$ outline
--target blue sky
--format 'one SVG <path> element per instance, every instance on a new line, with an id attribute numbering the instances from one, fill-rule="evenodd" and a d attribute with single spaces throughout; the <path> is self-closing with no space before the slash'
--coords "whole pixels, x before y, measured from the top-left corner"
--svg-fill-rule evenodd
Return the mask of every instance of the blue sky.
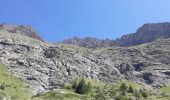
<path id="1" fill-rule="evenodd" d="M 125 34 L 135 32 L 137 28 L 145 23 L 166 22 L 170 22 L 170 0 L 0 0 L 0 23 L 17 24 L 31 25 L 38 31 L 43 38 L 49 41 L 58 41 L 72 37 L 77 36 L 82 38 L 87 36 L 101 38 L 107 38 L 114 39 L 119 37 Z"/>

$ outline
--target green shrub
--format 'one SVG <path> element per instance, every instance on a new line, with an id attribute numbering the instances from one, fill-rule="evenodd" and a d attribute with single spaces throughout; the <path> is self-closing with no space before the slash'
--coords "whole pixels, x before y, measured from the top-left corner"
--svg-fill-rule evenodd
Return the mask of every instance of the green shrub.
<path id="1" fill-rule="evenodd" d="M 107 100 L 107 99 L 103 91 L 99 88 L 97 88 L 95 92 L 96 92 L 96 95 L 93 97 L 97 100 Z"/>
<path id="2" fill-rule="evenodd" d="M 86 89 L 86 84 L 84 78 L 82 78 L 78 84 L 76 88 L 76 91 L 75 92 L 79 94 L 85 94 L 86 93 L 85 89 L 86 91 L 85 87 Z"/>
<path id="3" fill-rule="evenodd" d="M 127 89 L 127 87 L 125 83 L 122 83 L 120 87 L 120 90 L 122 95 L 126 95 Z"/>
<path id="4" fill-rule="evenodd" d="M 1 84 L 0 87 L 1 90 L 4 90 L 5 89 L 5 85 L 3 84 Z"/>
<path id="5" fill-rule="evenodd" d="M 149 97 L 148 96 L 148 93 L 146 91 L 140 90 L 141 95 L 145 98 Z"/>
<path id="6" fill-rule="evenodd" d="M 75 87 L 75 92 L 79 94 L 86 94 L 90 92 L 91 90 L 91 86 L 90 82 L 86 83 L 84 78 L 80 78 L 82 79 L 78 82 L 76 89 Z M 72 87 L 73 87 L 73 86 L 72 85 Z"/>
<path id="7" fill-rule="evenodd" d="M 111 86 L 109 90 L 109 95 L 110 97 L 114 97 L 116 94 L 116 92 L 114 86 Z"/>
<path id="8" fill-rule="evenodd" d="M 128 93 L 133 93 L 134 91 L 133 87 L 130 85 L 128 89 Z"/>

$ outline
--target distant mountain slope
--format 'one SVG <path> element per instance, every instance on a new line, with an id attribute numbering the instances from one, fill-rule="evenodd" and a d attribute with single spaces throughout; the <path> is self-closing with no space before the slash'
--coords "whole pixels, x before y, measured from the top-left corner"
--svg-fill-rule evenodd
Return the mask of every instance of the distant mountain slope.
<path id="1" fill-rule="evenodd" d="M 60 43 L 69 44 L 85 47 L 90 48 L 100 48 L 105 47 L 105 48 L 114 46 L 115 44 L 116 43 L 112 40 L 108 40 L 110 39 L 103 40 L 95 38 L 87 37 L 83 39 L 77 38 L 79 37 L 75 37 L 67 40 L 65 40 Z"/>
<path id="2" fill-rule="evenodd" d="M 94 38 L 90 38 L 90 37 L 82 39 L 78 38 L 77 37 L 62 41 L 61 43 L 68 44 L 76 45 L 89 48 L 97 48 L 106 47 L 121 46 L 125 47 L 130 46 L 137 45 L 139 44 L 151 42 L 157 39 L 168 38 L 170 38 L 170 23 L 166 22 L 167 23 L 157 23 L 145 24 L 137 30 L 137 32 L 125 35 L 118 39 L 114 40 L 108 40 L 110 39 L 102 40 Z"/>
<path id="3" fill-rule="evenodd" d="M 122 36 L 120 39 L 118 39 L 115 41 L 117 45 L 124 46 L 128 46 L 137 45 L 139 44 L 151 42 L 157 39 L 168 38 L 170 38 L 170 23 L 166 22 L 167 23 L 157 23 L 149 24 L 145 24 L 137 30 L 137 32 L 130 34 Z"/>
<path id="4" fill-rule="evenodd" d="M 20 25 L 16 25 L 4 24 L 0 24 L 0 30 L 4 30 L 10 32 L 10 33 L 23 34 L 30 37 L 37 39 L 41 41 L 43 41 L 43 40 L 39 35 L 37 31 L 35 30 L 30 26 Z"/>

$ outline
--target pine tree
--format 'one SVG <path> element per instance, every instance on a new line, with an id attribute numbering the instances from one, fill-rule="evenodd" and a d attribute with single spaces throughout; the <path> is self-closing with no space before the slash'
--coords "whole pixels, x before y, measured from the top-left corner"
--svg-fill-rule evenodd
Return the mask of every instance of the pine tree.
<path id="1" fill-rule="evenodd" d="M 90 82 L 86 83 L 85 79 L 83 78 L 81 78 L 79 82 L 76 80 L 74 81 L 72 85 L 72 89 L 74 89 L 76 93 L 81 94 L 86 94 L 90 92 L 92 87 Z"/>
<path id="2" fill-rule="evenodd" d="M 78 84 L 76 89 L 76 93 L 82 94 L 86 94 L 87 92 L 87 86 L 84 78 L 81 78 L 80 82 Z"/>
<path id="3" fill-rule="evenodd" d="M 132 86 L 130 84 L 128 91 L 128 93 L 133 93 L 134 91 Z"/>
<path id="4" fill-rule="evenodd" d="M 126 95 L 127 89 L 127 87 L 125 83 L 122 83 L 120 87 L 120 92 L 121 90 L 122 95 Z"/>

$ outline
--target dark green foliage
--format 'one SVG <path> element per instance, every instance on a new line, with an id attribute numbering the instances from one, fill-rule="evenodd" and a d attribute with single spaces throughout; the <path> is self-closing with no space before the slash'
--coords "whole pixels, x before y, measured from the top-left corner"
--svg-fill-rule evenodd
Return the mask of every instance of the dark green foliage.
<path id="1" fill-rule="evenodd" d="M 130 85 L 128 89 L 128 93 L 133 93 L 134 91 L 133 87 Z"/>
<path id="2" fill-rule="evenodd" d="M 1 90 L 4 90 L 5 89 L 5 85 L 3 84 L 1 84 L 0 87 Z"/>
<path id="3" fill-rule="evenodd" d="M 120 87 L 120 90 L 122 95 L 126 95 L 127 89 L 127 87 L 125 83 L 122 83 Z"/>
<path id="4" fill-rule="evenodd" d="M 114 97 L 116 94 L 116 92 L 114 86 L 112 86 L 109 90 L 109 95 L 110 97 Z"/>
<path id="5" fill-rule="evenodd" d="M 86 88 L 86 84 L 84 78 L 82 78 L 75 89 L 75 92 L 81 94 L 85 94 L 86 93 L 86 89 L 84 88 Z"/>
<path id="6" fill-rule="evenodd" d="M 127 87 L 125 83 L 122 83 L 120 87 L 120 91 L 127 91 Z"/>
<path id="7" fill-rule="evenodd" d="M 149 97 L 148 96 L 148 93 L 146 91 L 142 90 L 140 90 L 141 95 L 145 98 Z"/>
<path id="8" fill-rule="evenodd" d="M 107 100 L 107 99 L 103 91 L 101 90 L 103 89 L 97 88 L 96 91 L 96 95 L 93 97 L 97 100 Z"/>
<path id="9" fill-rule="evenodd" d="M 72 89 L 74 89 L 76 93 L 81 94 L 86 94 L 90 92 L 91 90 L 91 86 L 90 82 L 86 83 L 84 78 L 80 78 L 82 79 L 78 82 L 77 87 L 74 83 L 75 86 L 71 86 L 75 88 Z"/>

